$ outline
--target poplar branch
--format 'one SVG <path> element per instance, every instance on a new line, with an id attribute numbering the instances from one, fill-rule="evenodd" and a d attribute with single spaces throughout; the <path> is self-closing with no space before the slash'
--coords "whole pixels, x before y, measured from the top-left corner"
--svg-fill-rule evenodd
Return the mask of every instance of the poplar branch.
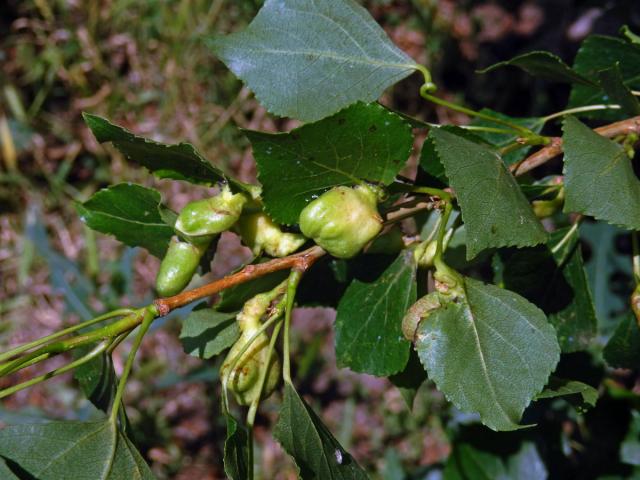
<path id="1" fill-rule="evenodd" d="M 278 271 L 294 268 L 305 271 L 318 259 L 324 255 L 325 251 L 317 245 L 300 253 L 282 258 L 277 258 L 261 264 L 248 265 L 241 270 L 237 272 L 205 285 L 170 297 L 158 299 L 154 301 L 160 317 L 166 315 L 171 311 L 199 299 L 211 296 L 221 291 L 259 277 Z"/>
<path id="2" fill-rule="evenodd" d="M 562 138 L 558 137 L 552 137 L 550 144 L 539 150 L 525 159 L 525 160 L 510 167 L 511 172 L 516 176 L 522 175 L 543 164 L 561 154 L 563 150 L 562 145 L 563 145 Z M 621 135 L 627 135 L 633 133 L 640 134 L 640 116 L 637 116 L 593 129 L 594 131 L 602 136 L 609 138 L 615 137 Z"/>

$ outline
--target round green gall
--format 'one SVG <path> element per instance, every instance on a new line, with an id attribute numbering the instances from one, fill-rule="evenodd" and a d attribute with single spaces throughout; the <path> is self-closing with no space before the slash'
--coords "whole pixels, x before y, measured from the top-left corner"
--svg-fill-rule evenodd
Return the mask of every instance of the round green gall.
<path id="1" fill-rule="evenodd" d="M 284 257 L 289 255 L 299 249 L 306 241 L 305 237 L 299 234 L 286 232 L 282 232 L 279 226 L 272 221 L 266 213 L 262 212 L 244 214 L 237 223 L 236 228 L 244 244 L 248 246 L 256 256 L 263 252 L 272 257 Z"/>
<path id="2" fill-rule="evenodd" d="M 175 228 L 180 234 L 196 244 L 199 240 L 208 241 L 215 235 L 227 230 L 233 226 L 239 218 L 248 199 L 243 193 L 233 194 L 226 184 L 220 193 L 212 198 L 191 202 L 182 209 L 176 221 Z"/>
<path id="3" fill-rule="evenodd" d="M 365 186 L 358 186 L 354 188 L 339 186 L 326 192 L 306 206 L 301 213 L 299 219 L 300 228 L 303 234 L 312 239 L 334 257 L 341 258 L 350 258 L 356 255 L 381 231 L 383 222 L 377 210 L 378 190 Z"/>
<path id="4" fill-rule="evenodd" d="M 166 254 L 161 263 L 156 280 L 156 290 L 161 297 L 165 297 L 175 295 L 181 292 L 188 284 L 191 280 L 199 264 L 200 260 L 207 246 L 199 246 L 189 243 L 179 241 L 175 236 L 171 241 Z"/>

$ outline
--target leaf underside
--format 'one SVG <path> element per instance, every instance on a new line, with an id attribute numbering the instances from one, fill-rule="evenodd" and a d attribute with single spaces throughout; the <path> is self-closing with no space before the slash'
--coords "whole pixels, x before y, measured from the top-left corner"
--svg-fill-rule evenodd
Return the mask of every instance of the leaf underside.
<path id="1" fill-rule="evenodd" d="M 244 31 L 212 39 L 209 43 L 215 53 L 237 77 L 243 80 L 270 113 L 299 119 L 308 122 L 324 118 L 357 101 L 371 102 L 378 99 L 385 89 L 412 73 L 416 67 L 415 62 L 392 43 L 386 34 L 365 9 L 352 0 L 326 0 L 319 2 L 308 0 L 267 0 L 252 22 Z"/>

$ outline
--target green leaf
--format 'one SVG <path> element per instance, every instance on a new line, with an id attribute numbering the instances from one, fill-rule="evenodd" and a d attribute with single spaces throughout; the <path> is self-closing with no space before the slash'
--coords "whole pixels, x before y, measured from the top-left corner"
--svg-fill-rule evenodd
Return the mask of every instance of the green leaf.
<path id="1" fill-rule="evenodd" d="M 159 178 L 167 178 L 186 181 L 209 186 L 219 182 L 227 181 L 238 190 L 247 191 L 247 185 L 227 177 L 222 171 L 215 167 L 198 152 L 193 145 L 187 143 L 171 144 L 164 144 L 136 135 L 121 127 L 113 124 L 101 117 L 83 112 L 84 119 L 99 143 L 111 142 L 128 160 L 137 163 L 147 168 Z"/>
<path id="2" fill-rule="evenodd" d="M 406 367 L 402 371 L 389 377 L 389 381 L 399 390 L 401 395 L 405 401 L 409 410 L 412 410 L 414 401 L 418 390 L 427 378 L 426 372 L 422 366 L 417 355 L 412 348 Z"/>
<path id="3" fill-rule="evenodd" d="M 477 449 L 467 444 L 460 444 L 455 446 L 453 451 L 448 458 L 444 469 L 443 476 L 444 480 L 506 480 L 508 479 L 505 467 L 500 457 L 494 455 Z"/>
<path id="4" fill-rule="evenodd" d="M 523 70 L 533 76 L 549 80 L 561 82 L 574 83 L 585 85 L 595 85 L 592 81 L 576 72 L 557 56 L 545 51 L 534 51 L 525 54 L 519 55 L 509 60 L 500 62 L 478 71 L 478 73 L 487 73 L 501 67 L 508 66 L 514 66 Z"/>
<path id="5" fill-rule="evenodd" d="M 620 452 L 620 462 L 636 466 L 640 466 L 640 413 L 634 410 L 631 411 L 632 417 L 629 425 L 629 429 L 621 445 Z"/>
<path id="6" fill-rule="evenodd" d="M 548 319 L 555 328 L 562 351 L 566 353 L 583 350 L 589 347 L 597 331 L 597 320 L 594 305 L 583 264 L 578 232 L 567 227 L 553 232 L 547 245 L 528 249 L 504 251 L 499 252 L 497 259 L 501 260 L 500 275 L 496 276 L 495 281 L 505 288 L 521 295 L 538 306 L 548 315 Z"/>
<path id="7" fill-rule="evenodd" d="M 348 367 L 354 371 L 380 376 L 386 376 L 400 372 L 404 369 L 409 358 L 410 344 L 403 336 L 401 328 L 402 319 L 407 310 L 416 300 L 416 267 L 413 251 L 405 250 L 398 257 L 376 280 L 370 283 L 354 280 L 347 289 L 338 306 L 335 326 L 336 334 L 336 353 L 338 367 Z"/>
<path id="8" fill-rule="evenodd" d="M 548 476 L 546 468 L 533 443 L 524 442 L 518 452 L 508 457 L 506 463 L 497 455 L 480 450 L 468 444 L 462 444 L 456 445 L 452 453 L 447 460 L 443 474 L 444 480 L 546 480 Z"/>
<path id="9" fill-rule="evenodd" d="M 611 103 L 615 103 L 620 105 L 623 112 L 629 115 L 634 116 L 640 114 L 640 104 L 635 96 L 631 92 L 629 88 L 623 83 L 623 79 L 620 70 L 619 65 L 616 64 L 611 67 L 597 73 L 602 87 L 608 96 Z"/>
<path id="10" fill-rule="evenodd" d="M 640 89 L 640 46 L 615 37 L 593 35 L 586 38 L 582 44 L 575 58 L 573 68 L 577 73 L 594 81 L 598 82 L 598 72 L 608 69 L 618 63 L 623 83 L 626 87 L 632 90 Z M 571 108 L 594 104 L 613 103 L 605 91 L 598 85 L 591 85 L 575 84 L 571 92 L 568 107 Z M 606 110 L 579 114 L 586 117 L 595 117 L 609 120 L 613 120 L 624 117 L 624 113 L 614 110 Z"/>
<path id="11" fill-rule="evenodd" d="M 209 359 L 225 350 L 233 345 L 240 335 L 240 330 L 236 321 L 236 313 L 225 313 L 219 312 L 210 308 L 201 308 L 203 309 L 193 310 L 183 322 L 180 336 L 185 352 L 194 356 L 205 359 Z"/>
<path id="12" fill-rule="evenodd" d="M 0 456 L 19 465 L 21 469 L 38 480 L 93 479 L 91 480 L 151 479 L 155 478 L 144 460 L 128 438 L 106 418 L 104 421 L 87 423 L 75 422 L 55 422 L 39 424 L 27 424 L 10 426 L 0 431 Z"/>
<path id="13" fill-rule="evenodd" d="M 82 221 L 91 228 L 100 232 L 114 236 L 120 241 L 130 246 L 141 246 L 157 257 L 162 258 L 166 252 L 169 242 L 174 232 L 173 228 L 165 223 L 160 214 L 161 200 L 160 194 L 155 190 L 133 184 L 121 183 L 99 191 L 94 194 L 84 203 L 76 203 L 76 208 Z"/>
<path id="14" fill-rule="evenodd" d="M 583 404 L 591 407 L 595 407 L 598 397 L 598 391 L 593 387 L 580 381 L 568 380 L 551 376 L 548 384 L 543 391 L 536 396 L 536 399 L 556 398 L 562 396 L 567 396 L 580 395 Z"/>
<path id="15" fill-rule="evenodd" d="M 563 126 L 564 166 L 566 197 L 564 212 L 578 212 L 612 224 L 635 230 L 640 229 L 640 183 L 633 170 L 631 162 L 622 146 L 596 133 L 574 117 L 566 117 Z"/>
<path id="16" fill-rule="evenodd" d="M 512 430 L 521 428 L 518 423 L 525 408 L 535 396 L 542 390 L 559 359 L 560 352 L 554 328 L 548 323 L 542 311 L 515 293 L 465 277 L 464 282 L 465 297 L 456 302 L 450 303 L 430 314 L 427 320 L 421 322 L 417 332 L 416 349 L 429 376 L 450 401 L 463 411 L 479 413 L 483 423 L 494 430 Z"/>
<path id="17" fill-rule="evenodd" d="M 112 360 L 111 355 L 102 352 L 102 354 L 88 362 L 78 367 L 74 371 L 74 377 L 78 382 L 82 390 L 88 399 L 99 409 L 106 413 L 111 406 L 114 398 L 117 384 L 117 379 Z M 80 350 L 78 357 L 89 352 L 91 348 L 87 347 Z"/>
<path id="18" fill-rule="evenodd" d="M 304 480 L 316 479 L 321 480 L 353 480 L 368 479 L 367 475 L 352 457 L 338 442 L 316 414 L 298 394 L 295 389 L 288 381 L 284 383 L 284 396 L 278 420 L 273 433 L 274 436 L 284 449 L 294 460 L 298 466 L 300 478 Z"/>
<path id="19" fill-rule="evenodd" d="M 605 359 L 610 366 L 617 368 L 622 368 L 637 369 L 640 365 L 640 328 L 636 319 L 632 313 L 627 313 L 622 319 L 606 345 L 603 352 Z"/>
<path id="20" fill-rule="evenodd" d="M 527 118 L 519 118 L 511 117 L 484 107 L 480 112 L 487 115 L 527 128 L 536 133 L 540 133 L 544 123 L 540 118 L 533 117 Z M 514 143 L 520 136 L 516 133 L 511 134 L 479 131 L 474 131 L 473 133 L 499 149 Z M 526 146 L 510 152 L 502 156 L 504 163 L 509 166 L 518 162 L 525 158 L 530 150 L 532 146 Z M 505 129 L 504 125 L 482 118 L 476 117 L 470 125 L 474 126 L 488 127 Z"/>
<path id="21" fill-rule="evenodd" d="M 4 459 L 0 457 L 0 477 L 4 480 L 19 480 L 21 479 L 17 476 L 16 476 Z"/>
<path id="22" fill-rule="evenodd" d="M 289 271 L 278 271 L 259 277 L 255 278 L 249 281 L 227 289 L 223 290 L 220 295 L 220 299 L 214 308 L 221 312 L 238 312 L 248 300 L 260 293 L 268 291 L 274 288 L 289 276 Z"/>
<path id="23" fill-rule="evenodd" d="M 357 184 L 364 180 L 389 184 L 404 166 L 412 149 L 413 139 L 410 126 L 398 116 L 375 103 L 367 104 L 358 103 L 330 117 L 315 123 L 306 125 L 283 134 L 274 134 L 250 131 L 246 132 L 253 146 L 253 152 L 257 165 L 266 209 L 272 218 L 281 223 L 292 224 L 297 223 L 300 212 L 310 201 L 334 186 Z"/>
<path id="24" fill-rule="evenodd" d="M 457 197 L 461 209 L 466 231 L 467 259 L 472 259 L 484 249 L 493 247 L 516 246 L 520 247 L 536 245 L 546 241 L 547 235 L 513 177 L 496 151 L 490 147 L 470 140 L 469 135 L 458 128 L 433 128 L 429 134 L 434 143 L 435 148 Z"/>
<path id="25" fill-rule="evenodd" d="M 369 102 L 378 99 L 385 89 L 412 73 L 417 67 L 414 61 L 394 45 L 365 9 L 352 0 L 325 0 L 321 2 L 306 0 L 267 0 L 250 25 L 242 32 L 212 39 L 209 43 L 216 55 L 229 67 L 232 72 L 246 83 L 267 110 L 277 115 L 293 117 L 305 121 L 314 121 L 324 118 L 357 101 Z"/>
<path id="26" fill-rule="evenodd" d="M 250 458 L 249 443 L 251 440 L 249 433 L 246 427 L 238 423 L 236 419 L 229 414 L 226 414 L 227 434 L 224 449 L 224 466 L 225 472 L 231 480 L 245 480 L 249 478 L 249 463 L 253 460 Z"/>

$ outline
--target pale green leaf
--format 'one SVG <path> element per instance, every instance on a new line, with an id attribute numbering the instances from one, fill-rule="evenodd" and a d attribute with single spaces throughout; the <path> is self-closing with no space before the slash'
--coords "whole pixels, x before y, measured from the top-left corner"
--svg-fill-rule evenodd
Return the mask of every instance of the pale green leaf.
<path id="1" fill-rule="evenodd" d="M 479 413 L 483 423 L 495 430 L 511 430 L 522 428 L 518 424 L 525 408 L 535 396 L 542 390 L 559 359 L 560 352 L 554 328 L 548 323 L 542 311 L 515 293 L 465 277 L 464 282 L 465 297 L 456 302 L 450 303 L 430 314 L 427 319 L 421 322 L 417 332 L 416 348 L 429 376 L 450 401 L 463 411 Z"/>
<path id="2" fill-rule="evenodd" d="M 19 465 L 22 470 L 38 480 L 67 480 L 71 479 L 112 480 L 150 480 L 154 478 L 153 474 L 129 439 L 108 420 L 86 423 L 74 422 L 57 422 L 9 426 L 0 431 L 0 456 Z"/>
<path id="3" fill-rule="evenodd" d="M 83 203 L 76 203 L 76 208 L 82 221 L 91 228 L 105 234 L 113 235 L 120 241 L 130 246 L 141 246 L 157 257 L 162 258 L 166 252 L 169 242 L 174 232 L 173 228 L 164 221 L 160 213 L 161 199 L 159 192 L 136 184 L 121 183 L 98 191 Z"/>
<path id="4" fill-rule="evenodd" d="M 461 209 L 466 233 L 467 259 L 472 259 L 484 249 L 493 247 L 516 246 L 520 247 L 536 245 L 546 241 L 548 235 L 534 214 L 522 191 L 498 154 L 493 148 L 470 140 L 469 134 L 456 128 L 433 128 L 429 134 L 439 158 L 444 166 L 446 174 L 454 190 Z"/>
<path id="5" fill-rule="evenodd" d="M 214 51 L 237 77 L 243 80 L 267 109 L 276 115 L 293 117 L 305 121 L 315 121 L 330 115 L 357 101 L 375 101 L 385 89 L 412 73 L 416 68 L 415 62 L 392 43 L 386 34 L 365 9 L 352 0 L 267 0 L 250 25 L 242 32 L 212 39 L 210 44 Z"/>
<path id="6" fill-rule="evenodd" d="M 633 465 L 640 466 L 640 413 L 634 410 L 631 411 L 632 417 L 629 423 L 629 429 L 621 445 L 620 452 L 620 461 L 624 463 Z"/>
<path id="7" fill-rule="evenodd" d="M 402 319 L 407 310 L 416 300 L 416 267 L 413 251 L 405 250 L 375 281 L 370 283 L 354 280 L 347 289 L 338 306 L 335 326 L 336 334 L 336 359 L 339 367 L 347 367 L 355 371 L 380 376 L 386 376 L 400 372 L 404 369 L 409 358 L 410 344 L 403 336 L 401 328 Z"/>
<path id="8" fill-rule="evenodd" d="M 515 480 L 546 480 L 548 477 L 547 469 L 538 452 L 534 444 L 529 442 L 524 442 L 518 452 L 507 459 L 507 471 L 510 479 Z"/>
<path id="9" fill-rule="evenodd" d="M 278 420 L 274 430 L 273 435 L 296 463 L 301 480 L 361 480 L 369 478 L 355 460 L 338 442 L 321 420 L 298 394 L 294 388 L 288 381 L 284 383 L 284 396 Z"/>
<path id="10" fill-rule="evenodd" d="M 246 132 L 253 146 L 253 152 L 258 168 L 258 177 L 263 186 L 263 197 L 266 209 L 272 218 L 282 223 L 297 224 L 299 214 L 309 202 L 331 188 L 340 185 L 355 185 L 364 180 L 389 185 L 404 166 L 410 154 L 413 143 L 411 128 L 403 119 L 375 103 L 369 104 L 358 103 L 330 117 L 315 123 L 306 125 L 283 134 L 274 134 L 250 131 Z"/>
<path id="11" fill-rule="evenodd" d="M 632 229 L 640 229 L 640 183 L 633 170 L 631 162 L 624 149 L 616 143 L 599 135 L 575 118 L 567 116 L 563 126 L 564 168 L 566 195 L 564 211 L 581 213 L 612 224 Z"/>

